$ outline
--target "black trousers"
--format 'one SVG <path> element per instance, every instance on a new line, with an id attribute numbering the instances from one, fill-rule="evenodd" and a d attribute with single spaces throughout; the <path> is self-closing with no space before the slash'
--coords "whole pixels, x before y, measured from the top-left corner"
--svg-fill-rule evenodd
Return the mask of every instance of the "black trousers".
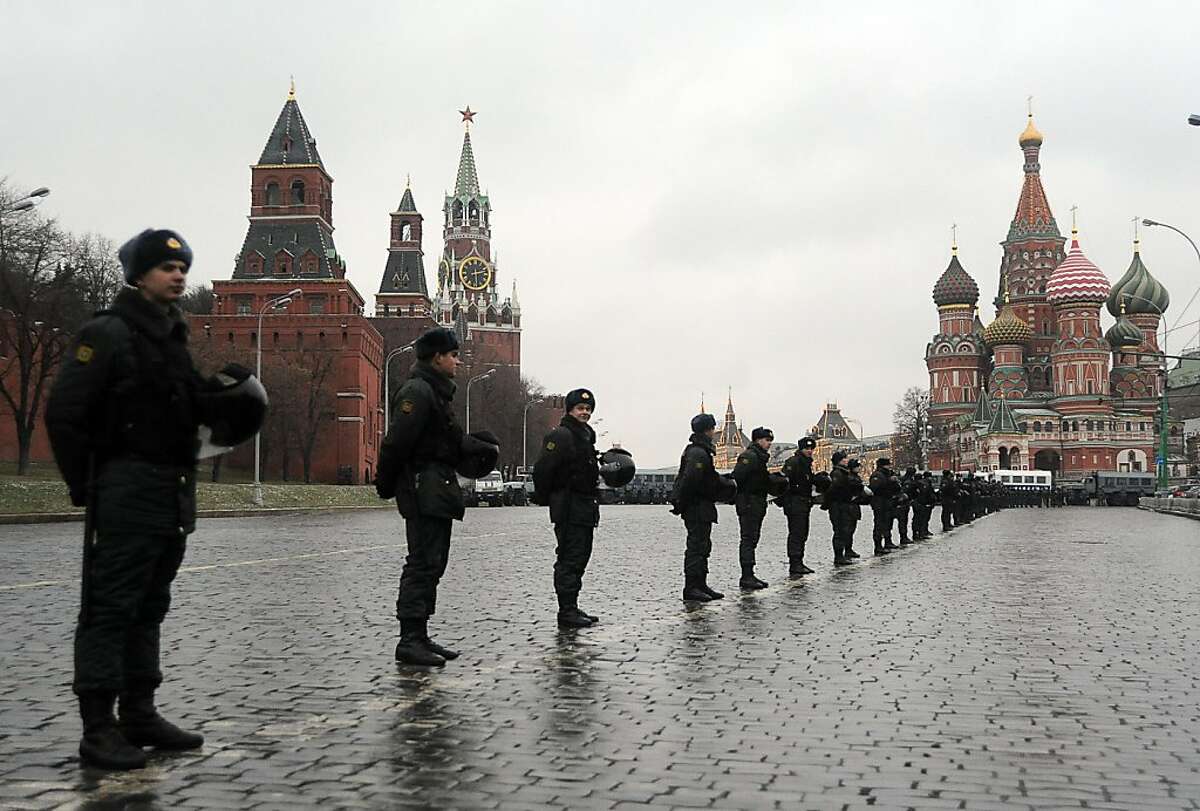
<path id="1" fill-rule="evenodd" d="M 577 597 L 582 587 L 582 579 L 591 556 L 593 545 L 594 527 L 586 525 L 572 524 L 555 524 L 554 529 L 557 541 L 556 556 L 553 572 L 554 586 L 561 608 L 576 606 Z"/>
<path id="2" fill-rule="evenodd" d="M 909 522 L 910 506 L 903 506 L 895 509 L 894 514 L 900 540 L 909 540 Z"/>
<path id="3" fill-rule="evenodd" d="M 954 525 L 954 506 L 943 503 L 941 507 L 941 515 L 942 531 L 945 532 L 949 531 Z"/>
<path id="4" fill-rule="evenodd" d="M 761 529 L 765 516 L 765 507 L 761 510 L 747 509 L 738 514 L 740 535 L 739 550 L 739 561 L 743 571 L 752 570 L 756 562 L 756 549 L 761 536 Z"/>
<path id="5" fill-rule="evenodd" d="M 885 505 L 878 506 L 872 505 L 873 521 L 873 539 L 875 548 L 879 549 L 886 543 L 891 543 L 891 528 L 893 512 L 891 508 Z"/>
<path id="6" fill-rule="evenodd" d="M 809 532 L 810 512 L 811 506 L 788 514 L 787 519 L 788 530 L 787 541 L 787 553 L 790 566 L 797 568 L 803 564 L 806 544 Z"/>
<path id="7" fill-rule="evenodd" d="M 451 536 L 452 520 L 448 518 L 436 518 L 419 516 L 405 521 L 408 552 L 400 579 L 396 608 L 397 619 L 426 619 L 435 613 L 437 588 L 448 564 Z"/>
<path id="8" fill-rule="evenodd" d="M 186 544 L 184 535 L 132 535 L 100 532 L 91 553 L 86 618 L 82 610 L 76 627 L 74 643 L 75 670 L 73 688 L 76 693 L 95 691 L 119 692 L 128 688 L 156 689 L 163 679 L 160 667 L 160 627 L 170 607 L 170 587 L 184 556 Z"/>
<path id="9" fill-rule="evenodd" d="M 685 521 L 687 536 L 683 569 L 685 582 L 705 582 L 708 574 L 708 561 L 712 546 L 711 537 L 713 523 L 705 521 Z"/>
<path id="10" fill-rule="evenodd" d="M 833 533 L 832 543 L 835 560 L 844 558 L 847 552 L 852 550 L 853 536 L 858 521 L 853 514 L 853 505 L 840 503 L 833 503 L 828 510 Z"/>
<path id="11" fill-rule="evenodd" d="M 913 530 L 914 536 L 918 535 L 923 536 L 929 534 L 929 524 L 932 510 L 931 506 L 922 504 L 913 507 Z"/>

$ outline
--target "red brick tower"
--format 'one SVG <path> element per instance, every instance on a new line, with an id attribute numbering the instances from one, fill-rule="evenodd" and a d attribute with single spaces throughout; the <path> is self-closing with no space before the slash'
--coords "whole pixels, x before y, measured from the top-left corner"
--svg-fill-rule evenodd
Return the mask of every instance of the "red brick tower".
<path id="1" fill-rule="evenodd" d="M 333 242 L 332 181 L 297 103 L 293 86 L 252 172 L 249 227 L 230 280 L 214 280 L 215 305 L 212 315 L 192 316 L 193 341 L 207 357 L 253 358 L 258 348 L 260 316 L 264 371 L 280 364 L 289 370 L 277 376 L 291 387 L 273 394 L 273 419 L 288 414 L 290 430 L 306 435 L 295 440 L 296 448 L 309 442 L 312 481 L 351 483 L 370 481 L 383 428 L 380 389 L 383 341 L 362 313 L 364 299 L 346 277 L 346 267 Z M 263 477 L 279 476 L 278 462 L 285 453 L 277 447 Z M 298 289 L 301 293 L 282 309 L 271 308 L 269 302 Z"/>
<path id="2" fill-rule="evenodd" d="M 437 293 L 432 305 L 434 318 L 440 323 L 458 330 L 462 339 L 471 343 L 472 363 L 520 367 L 520 309 L 514 281 L 511 297 L 500 299 L 496 257 L 492 250 L 490 220 L 492 210 L 489 197 L 480 190 L 469 129 L 476 114 L 469 107 L 461 112 L 466 130 L 453 194 L 446 196 L 444 204 L 444 248 L 439 265 Z"/>
<path id="3" fill-rule="evenodd" d="M 422 226 L 423 218 L 416 208 L 410 185 L 407 185 L 396 211 L 391 213 L 390 237 L 388 256 L 380 286 L 375 298 L 375 313 L 377 317 L 402 316 L 416 317 L 428 314 L 430 305 L 425 275 L 422 245 Z"/>
<path id="4" fill-rule="evenodd" d="M 1003 307 L 1006 297 L 1011 304 L 1013 314 L 1031 327 L 1032 335 L 1024 359 L 1030 392 L 1049 392 L 1053 389 L 1050 374 L 1050 356 L 1055 338 L 1053 309 L 1046 299 L 1046 286 L 1053 271 L 1064 258 L 1064 242 L 1052 213 L 1041 181 L 1039 156 L 1043 137 L 1034 125 L 1031 112 L 1026 127 L 1018 139 L 1024 158 L 1024 179 L 1016 211 L 1005 240 L 1001 243 L 1003 250 L 1000 272 L 1000 289 L 994 302 L 997 310 Z"/>

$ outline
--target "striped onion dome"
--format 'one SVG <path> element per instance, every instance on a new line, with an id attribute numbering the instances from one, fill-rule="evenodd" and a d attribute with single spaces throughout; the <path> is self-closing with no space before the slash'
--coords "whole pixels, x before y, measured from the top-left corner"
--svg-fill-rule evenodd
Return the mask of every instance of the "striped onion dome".
<path id="1" fill-rule="evenodd" d="M 1144 341 L 1143 332 L 1122 313 L 1116 322 L 1105 334 L 1105 339 L 1114 350 L 1131 349 L 1141 345 Z"/>
<path id="2" fill-rule="evenodd" d="M 1166 288 L 1151 275 L 1141 258 L 1137 241 L 1135 241 L 1133 258 L 1127 271 L 1113 287 L 1107 301 L 1107 308 L 1114 317 L 1120 316 L 1124 303 L 1124 311 L 1129 314 L 1159 314 L 1169 309 L 1170 297 Z"/>
<path id="3" fill-rule="evenodd" d="M 1033 330 L 1025 321 L 1015 315 L 1010 305 L 1006 302 L 996 319 L 983 331 L 984 339 L 989 346 L 994 346 L 1006 344 L 1025 344 L 1032 338 Z"/>
<path id="4" fill-rule="evenodd" d="M 960 263 L 955 250 L 948 266 L 933 287 L 933 300 L 938 307 L 953 305 L 973 305 L 978 301 L 979 291 L 977 283 L 965 270 Z"/>
<path id="5" fill-rule="evenodd" d="M 1068 254 L 1051 275 L 1046 284 L 1046 298 L 1049 303 L 1054 304 L 1074 302 L 1085 302 L 1104 303 L 1110 292 L 1110 286 L 1108 280 L 1099 268 L 1084 256 L 1079 246 L 1077 231 L 1073 231 L 1071 247 Z"/>

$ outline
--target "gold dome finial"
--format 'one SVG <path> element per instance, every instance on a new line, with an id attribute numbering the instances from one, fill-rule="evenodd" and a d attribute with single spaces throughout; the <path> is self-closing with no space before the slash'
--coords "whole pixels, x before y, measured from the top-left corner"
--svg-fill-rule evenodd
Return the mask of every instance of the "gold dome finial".
<path id="1" fill-rule="evenodd" d="M 1027 145 L 1040 145 L 1043 141 L 1043 136 L 1033 123 L 1032 102 L 1032 95 L 1027 98 L 1028 107 L 1027 118 L 1027 126 L 1021 134 L 1019 138 L 1019 144 L 1023 147 Z"/>
<path id="2" fill-rule="evenodd" d="M 952 233 L 952 256 L 957 256 L 957 252 L 958 248 L 957 243 L 957 224 L 953 223 L 951 227 Z"/>
<path id="3" fill-rule="evenodd" d="M 295 87 L 294 74 L 290 78 L 290 84 L 289 91 L 287 99 L 290 101 L 294 101 L 296 99 L 295 92 Z"/>

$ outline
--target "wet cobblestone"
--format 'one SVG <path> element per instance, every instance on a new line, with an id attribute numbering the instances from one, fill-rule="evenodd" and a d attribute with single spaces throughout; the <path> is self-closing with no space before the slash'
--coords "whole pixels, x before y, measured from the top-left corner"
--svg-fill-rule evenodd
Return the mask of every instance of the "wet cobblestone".
<path id="1" fill-rule="evenodd" d="M 163 712 L 203 731 L 207 742 L 197 753 L 153 756 L 147 769 L 115 775 L 79 767 L 76 750 L 80 730 L 69 685 L 71 622 L 78 605 L 78 525 L 0 527 L 0 807 L 7 808 L 633 808 L 1195 808 L 1199 805 L 1200 533 L 1195 522 L 1131 509 L 1010 510 L 892 555 L 833 570 L 825 514 L 815 511 L 808 561 L 818 572 L 801 582 L 785 581 L 784 520 L 776 509 L 764 530 L 759 572 L 772 587 L 749 595 L 737 592 L 736 519 L 726 510 L 714 534 L 713 585 L 729 594 L 725 601 L 689 608 L 680 601 L 683 526 L 662 507 L 605 508 L 581 602 L 602 624 L 576 633 L 557 629 L 550 574 L 554 543 L 542 509 L 472 510 L 457 532 L 432 631 L 465 655 L 439 672 L 405 668 L 391 660 L 397 627 L 392 615 L 403 544 L 401 523 L 390 511 L 205 521 L 193 537 L 164 632 Z M 858 532 L 859 550 L 869 549 L 869 520 Z"/>

